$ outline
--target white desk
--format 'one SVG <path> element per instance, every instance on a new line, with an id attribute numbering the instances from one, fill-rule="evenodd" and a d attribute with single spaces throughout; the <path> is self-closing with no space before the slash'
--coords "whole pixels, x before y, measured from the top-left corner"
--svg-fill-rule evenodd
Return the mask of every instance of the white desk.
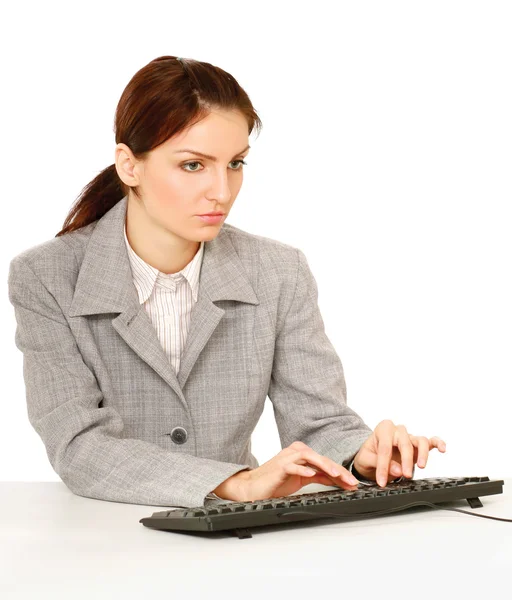
<path id="1" fill-rule="evenodd" d="M 485 598 L 492 594 L 504 598 L 512 598 L 512 524 L 424 507 L 379 517 L 350 521 L 323 520 L 251 529 L 253 538 L 241 539 L 224 532 L 198 536 L 148 529 L 138 520 L 166 508 L 104 501 L 76 496 L 61 482 L 0 482 L 0 599 L 5 600 L 33 599 L 38 600 L 115 600 L 175 598 L 212 598 L 261 598 L 264 592 L 270 600 L 310 594 L 343 597 L 350 593 L 362 598 L 385 598 L 408 597 L 416 599 Z M 446 506 L 512 519 L 512 480 L 504 478 L 503 494 L 481 497 L 483 508 L 471 509 L 466 501 L 452 503 Z M 313 484 L 303 488 L 300 493 L 331 488 Z"/>

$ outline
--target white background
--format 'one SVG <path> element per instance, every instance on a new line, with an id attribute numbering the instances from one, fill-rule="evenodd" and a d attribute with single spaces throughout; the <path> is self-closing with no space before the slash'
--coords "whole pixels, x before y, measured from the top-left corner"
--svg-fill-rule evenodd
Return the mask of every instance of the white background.
<path id="1" fill-rule="evenodd" d="M 251 136 L 244 183 L 227 221 L 244 230 L 299 247 L 304 251 L 319 287 L 319 303 L 327 333 L 344 365 L 349 403 L 373 429 L 384 418 L 406 426 L 411 434 L 442 437 L 448 445 L 445 455 L 431 450 L 428 465 L 417 476 L 471 476 L 510 477 L 512 324 L 511 261 L 512 8 L 509 2 L 436 1 L 370 2 L 194 2 L 11 3 L 4 11 L 1 43 L 2 199 L 1 265 L 4 275 L 2 302 L 2 411 L 0 443 L 0 480 L 59 480 L 48 461 L 43 444 L 28 422 L 21 352 L 14 346 L 15 314 L 6 294 L 9 260 L 22 251 L 54 237 L 83 187 L 114 159 L 113 113 L 123 90 L 134 73 L 156 57 L 171 54 L 209 62 L 230 72 L 248 93 L 264 125 L 260 137 Z M 280 444 L 269 399 L 253 438 L 253 452 L 261 464 L 279 452 Z"/>

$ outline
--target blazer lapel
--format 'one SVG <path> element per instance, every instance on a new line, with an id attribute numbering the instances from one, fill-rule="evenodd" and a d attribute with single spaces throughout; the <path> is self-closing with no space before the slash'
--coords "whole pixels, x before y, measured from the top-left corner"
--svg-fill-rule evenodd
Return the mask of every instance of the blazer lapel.
<path id="1" fill-rule="evenodd" d="M 197 359 L 221 320 L 226 311 L 214 303 L 223 300 L 233 300 L 258 305 L 259 301 L 247 277 L 244 267 L 233 246 L 228 233 L 222 227 L 216 238 L 205 243 L 199 282 L 198 300 L 193 308 L 186 344 L 181 357 L 180 369 L 177 376 L 171 366 L 144 306 L 139 303 L 124 238 L 124 228 L 127 204 L 127 195 L 97 221 L 90 236 L 78 277 L 73 298 L 68 313 L 69 317 L 78 317 L 98 314 L 118 313 L 112 320 L 112 326 L 138 356 L 148 364 L 176 393 L 188 410 L 188 406 L 183 393 L 183 388 Z"/>

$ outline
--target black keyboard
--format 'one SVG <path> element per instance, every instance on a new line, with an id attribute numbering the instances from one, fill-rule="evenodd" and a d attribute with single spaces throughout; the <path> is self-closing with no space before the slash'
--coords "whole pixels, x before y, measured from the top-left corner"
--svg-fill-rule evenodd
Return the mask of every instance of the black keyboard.
<path id="1" fill-rule="evenodd" d="M 144 526 L 156 529 L 180 531 L 211 532 L 229 530 L 240 538 L 252 537 L 247 528 L 268 525 L 277 525 L 288 522 L 327 518 L 356 518 L 375 516 L 420 505 L 466 500 L 472 508 L 483 507 L 478 496 L 503 493 L 504 480 L 491 480 L 487 477 L 445 477 L 443 478 L 405 479 L 382 488 L 376 484 L 361 486 L 354 490 L 334 489 L 247 502 L 213 501 L 203 506 L 160 511 L 140 520 Z"/>

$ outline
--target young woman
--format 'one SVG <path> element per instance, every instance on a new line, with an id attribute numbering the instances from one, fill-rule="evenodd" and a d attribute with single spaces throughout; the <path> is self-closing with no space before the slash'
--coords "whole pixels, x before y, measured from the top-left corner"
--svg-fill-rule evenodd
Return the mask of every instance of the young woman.
<path id="1" fill-rule="evenodd" d="M 115 161 L 85 187 L 56 237 L 19 254 L 9 263 L 9 294 L 17 322 L 15 343 L 23 354 L 29 420 L 45 444 L 51 465 L 71 491 L 85 497 L 139 504 L 196 507 L 210 497 L 245 501 L 290 495 L 311 482 L 351 489 L 360 482 L 386 484 L 397 477 L 413 477 L 415 464 L 424 468 L 431 449 L 446 450 L 442 439 L 410 435 L 404 426 L 383 419 L 373 432 L 347 404 L 343 367 L 323 328 L 316 282 L 301 249 L 243 231 L 225 222 L 240 190 L 251 131 L 262 124 L 246 93 L 231 75 L 208 63 L 163 55 L 136 72 L 120 98 L 115 117 Z M 267 394 L 272 403 L 283 450 L 261 467 L 251 452 L 251 435 L 263 410 Z"/>

